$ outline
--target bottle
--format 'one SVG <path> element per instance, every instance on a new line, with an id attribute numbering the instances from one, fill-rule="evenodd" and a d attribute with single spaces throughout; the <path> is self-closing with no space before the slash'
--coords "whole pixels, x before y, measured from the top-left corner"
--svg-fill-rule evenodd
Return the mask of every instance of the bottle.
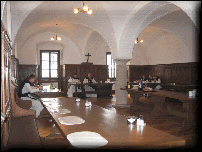
<path id="1" fill-rule="evenodd" d="M 52 84 L 51 82 L 50 89 L 52 89 Z"/>
<path id="2" fill-rule="evenodd" d="M 130 89 L 130 82 L 128 82 L 128 89 Z"/>
<path id="3" fill-rule="evenodd" d="M 142 89 L 142 80 L 140 80 L 138 90 L 141 91 Z"/>

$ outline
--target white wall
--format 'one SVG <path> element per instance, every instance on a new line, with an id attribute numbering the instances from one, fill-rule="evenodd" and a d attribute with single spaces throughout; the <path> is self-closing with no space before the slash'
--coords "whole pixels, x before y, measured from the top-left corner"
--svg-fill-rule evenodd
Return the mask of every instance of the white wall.
<path id="1" fill-rule="evenodd" d="M 50 39 L 51 37 L 56 35 L 56 33 L 52 32 L 45 32 L 43 33 L 37 34 L 27 39 L 24 44 L 21 45 L 23 46 L 20 50 L 16 51 L 20 53 L 18 53 L 19 64 L 40 64 L 40 50 L 61 50 L 60 58 L 61 60 L 60 64 L 81 64 L 82 62 L 86 62 L 86 57 L 82 57 L 88 53 L 89 53 L 93 56 L 91 56 L 89 62 L 93 62 L 93 64 L 105 65 L 106 63 L 106 52 L 111 52 L 106 42 L 102 36 L 96 32 L 93 32 L 89 37 L 86 43 L 85 48 L 84 54 L 79 53 L 83 50 L 79 50 L 79 49 L 69 38 L 64 36 L 65 35 L 57 34 L 63 39 L 60 41 L 51 41 Z M 23 43 L 19 40 L 18 41 L 19 43 Z"/>
<path id="2" fill-rule="evenodd" d="M 12 37 L 10 36 L 12 36 L 11 33 L 11 17 L 10 6 L 10 2 L 8 1 L 1 1 L 1 10 L 3 10 L 1 16 L 1 20 L 5 29 L 6 29 L 8 34 L 11 40 Z M 12 54 L 14 54 L 13 51 Z"/>
<path id="3" fill-rule="evenodd" d="M 61 34 L 59 36 L 63 39 L 60 41 L 51 41 L 50 39 L 51 37 L 57 35 L 53 32 L 46 32 L 38 34 L 37 34 L 31 37 L 24 43 L 22 48 L 16 52 L 21 52 L 19 53 L 18 54 L 19 64 L 40 64 L 40 50 L 60 50 L 61 52 L 60 54 L 61 60 L 60 64 L 80 64 L 81 62 L 81 58 L 78 50 L 74 43 L 69 39 Z"/>
<path id="4" fill-rule="evenodd" d="M 195 26 L 188 16 L 182 11 L 177 11 L 163 17 L 150 25 L 142 31 L 142 33 L 137 37 L 145 42 L 136 44 L 133 49 L 133 53 L 130 62 L 131 65 L 144 65 L 165 64 L 178 63 L 193 62 L 197 62 L 196 55 L 197 53 L 195 44 L 197 31 Z M 61 64 L 79 64 L 82 62 L 86 62 L 86 58 L 85 55 L 90 52 L 91 56 L 89 62 L 93 62 L 95 64 L 106 65 L 106 52 L 111 52 L 107 42 L 99 33 L 94 31 L 88 35 L 90 36 L 83 37 L 82 41 L 77 41 L 82 43 L 76 44 L 72 42 L 69 38 L 61 34 L 58 34 L 62 39 L 62 41 L 58 42 L 49 41 L 51 37 L 57 35 L 53 32 L 46 32 L 34 35 L 30 37 L 24 42 L 18 40 L 17 48 L 19 52 L 17 56 L 20 64 L 39 64 L 39 51 L 42 49 L 61 49 Z M 20 49 L 19 46 L 24 46 Z"/>
<path id="5" fill-rule="evenodd" d="M 111 52 L 111 51 L 105 40 L 99 33 L 95 32 L 93 32 L 89 37 L 89 38 L 86 43 L 85 53 L 84 53 L 85 55 L 89 53 L 91 56 L 89 58 L 89 62 L 92 62 L 93 64 L 102 65 L 106 65 L 106 52 Z M 87 57 L 85 57 L 84 60 L 85 63 L 87 61 Z"/>
<path id="6" fill-rule="evenodd" d="M 143 30 L 141 34 L 138 37 L 139 40 L 143 38 L 144 42 L 136 44 L 133 49 L 133 52 L 130 64 L 133 65 L 147 65 L 164 64 L 179 63 L 194 62 L 198 62 L 197 55 L 197 48 L 196 44 L 197 38 L 197 32 L 196 28 L 193 23 L 190 19 L 185 13 L 181 11 L 177 11 L 166 16 L 155 22 Z"/>

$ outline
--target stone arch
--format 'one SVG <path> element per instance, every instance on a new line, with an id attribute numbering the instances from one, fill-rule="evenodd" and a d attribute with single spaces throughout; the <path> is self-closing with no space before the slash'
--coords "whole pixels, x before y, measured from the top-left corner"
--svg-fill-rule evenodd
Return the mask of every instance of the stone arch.
<path id="1" fill-rule="evenodd" d="M 118 50 L 119 58 L 126 59 L 131 59 L 132 55 L 133 48 L 135 39 L 136 39 L 141 32 L 149 25 L 158 19 L 168 14 L 178 10 L 181 10 L 180 6 L 180 4 L 179 2 L 177 7 L 175 4 L 168 2 L 160 1 L 162 2 L 151 2 L 147 4 L 135 13 L 128 23 L 126 24 L 125 25 L 122 35 L 119 42 Z M 142 13 L 143 11 L 143 15 Z"/>
<path id="2" fill-rule="evenodd" d="M 11 17 L 10 6 L 10 2 L 8 1 L 1 1 L 1 20 L 5 29 L 6 29 L 10 38 L 11 38 Z"/>

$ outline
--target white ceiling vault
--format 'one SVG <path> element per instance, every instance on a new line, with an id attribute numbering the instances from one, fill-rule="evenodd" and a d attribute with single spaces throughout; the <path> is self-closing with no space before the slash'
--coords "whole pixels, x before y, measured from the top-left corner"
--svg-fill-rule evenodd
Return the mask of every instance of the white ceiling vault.
<path id="1" fill-rule="evenodd" d="M 74 14 L 72 9 L 82 7 L 83 1 L 9 1 L 11 11 L 11 33 L 10 33 L 12 40 L 14 49 L 16 44 L 18 52 L 27 40 L 28 39 L 40 33 L 50 32 L 54 32 L 64 37 L 68 37 L 76 46 L 82 55 L 85 51 L 86 43 L 93 33 L 97 33 L 104 38 L 112 53 L 113 59 L 131 59 L 135 40 L 144 29 L 164 16 L 177 11 L 181 11 L 188 16 L 195 26 L 198 27 L 196 16 L 196 12 L 201 3 L 202 2 L 190 1 L 139 1 L 84 1 L 93 11 L 94 14 L 90 15 L 83 13 Z M 7 1 L 1 1 L 1 20 L 4 21 L 4 7 Z M 165 28 L 161 27 L 161 30 L 167 30 L 165 25 Z M 48 38 L 42 41 L 47 41 L 50 39 Z M 154 24 L 152 29 L 155 29 Z"/>

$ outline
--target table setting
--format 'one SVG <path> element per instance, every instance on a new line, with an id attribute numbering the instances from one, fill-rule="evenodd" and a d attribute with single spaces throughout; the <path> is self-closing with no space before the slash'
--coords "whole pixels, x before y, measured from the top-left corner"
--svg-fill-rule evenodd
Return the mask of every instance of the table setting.
<path id="1" fill-rule="evenodd" d="M 92 148 L 113 147 L 138 146 L 142 145 L 149 146 L 153 143 L 153 145 L 165 144 L 170 146 L 170 142 L 179 141 L 178 145 L 184 145 L 184 140 L 156 129 L 150 127 L 144 122 L 143 115 L 131 116 L 123 116 L 109 110 L 96 105 L 89 100 L 90 99 L 85 100 L 78 98 L 60 98 L 48 99 L 42 98 L 42 102 L 44 106 L 48 109 L 53 118 L 64 138 L 66 138 L 68 142 L 72 147 L 77 148 Z M 156 136 L 156 135 L 161 136 L 164 140 L 160 142 Z M 58 109 L 53 112 L 52 113 L 51 109 Z"/>

